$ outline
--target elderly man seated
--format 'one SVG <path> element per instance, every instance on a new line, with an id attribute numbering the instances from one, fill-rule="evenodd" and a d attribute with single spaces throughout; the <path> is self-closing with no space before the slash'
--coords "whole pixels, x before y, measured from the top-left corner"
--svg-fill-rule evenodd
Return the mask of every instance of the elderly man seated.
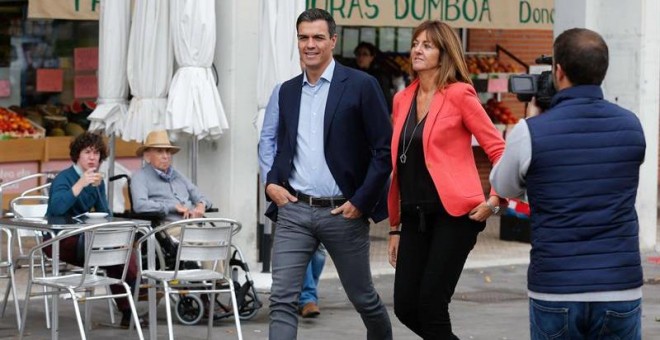
<path id="1" fill-rule="evenodd" d="M 180 148 L 171 144 L 166 130 L 150 131 L 143 145 L 137 151 L 137 155 L 143 157 L 146 163 L 141 169 L 132 176 L 131 187 L 133 210 L 138 213 L 162 213 L 167 221 L 174 221 L 182 219 L 202 217 L 205 211 L 210 207 L 211 203 L 190 180 L 174 169 L 172 165 L 172 155 L 178 152 Z"/>

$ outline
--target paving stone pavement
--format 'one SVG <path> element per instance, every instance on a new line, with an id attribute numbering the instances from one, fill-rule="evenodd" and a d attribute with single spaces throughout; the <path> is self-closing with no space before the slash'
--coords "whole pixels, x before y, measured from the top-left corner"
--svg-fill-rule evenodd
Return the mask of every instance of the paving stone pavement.
<path id="1" fill-rule="evenodd" d="M 500 241 L 498 237 L 499 224 L 492 218 L 485 231 L 480 235 L 478 243 L 471 255 L 457 287 L 450 309 L 454 331 L 461 339 L 507 340 L 512 339 L 529 339 L 528 318 L 528 304 L 526 294 L 526 274 L 529 245 L 524 243 Z M 341 340 L 364 339 L 366 334 L 359 315 L 354 311 L 344 293 L 329 260 L 319 287 L 321 315 L 314 319 L 300 319 L 298 339 L 305 340 Z M 660 260 L 660 254 L 648 251 L 642 257 L 646 283 L 643 288 L 643 339 L 660 339 Z M 375 228 L 372 232 L 372 268 L 374 275 L 374 283 L 390 313 L 395 339 L 419 339 L 397 320 L 393 313 L 393 271 L 382 258 L 386 239 L 382 230 Z M 268 339 L 268 274 L 257 273 L 252 271 L 264 306 L 253 319 L 242 322 L 244 340 Z M 108 326 L 109 321 L 107 304 L 100 302 L 93 306 L 93 330 L 87 334 L 90 339 L 137 339 L 136 332 Z M 43 307 L 40 300 L 34 299 L 30 306 L 26 339 L 50 339 L 50 332 L 45 326 Z M 60 305 L 60 339 L 79 338 L 71 301 L 62 301 Z M 206 339 L 206 323 L 192 326 L 181 325 L 174 320 L 175 339 Z M 11 300 L 4 317 L 0 319 L 0 339 L 16 339 L 15 316 Z M 214 339 L 237 339 L 232 318 L 214 322 Z M 161 301 L 158 312 L 158 339 L 167 338 L 165 304 Z M 18 273 L 19 289 L 21 300 L 26 279 L 24 269 Z M 7 280 L 0 280 L 0 291 L 4 292 Z M 140 309 L 146 310 L 145 304 L 141 302 Z"/>

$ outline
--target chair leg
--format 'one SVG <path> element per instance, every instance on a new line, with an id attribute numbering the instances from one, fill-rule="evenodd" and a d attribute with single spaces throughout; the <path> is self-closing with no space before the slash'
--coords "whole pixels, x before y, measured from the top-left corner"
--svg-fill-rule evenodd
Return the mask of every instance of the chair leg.
<path id="1" fill-rule="evenodd" d="M 16 315 L 17 323 L 18 328 L 20 328 L 22 324 L 21 320 L 20 309 L 17 290 L 16 291 L 15 273 L 13 265 L 11 265 L 9 269 L 10 271 L 10 283 L 13 297 L 14 301 Z"/>
<path id="2" fill-rule="evenodd" d="M 91 307 L 88 298 L 94 295 L 94 291 L 90 291 L 86 290 L 84 292 L 86 299 L 85 298 L 84 309 L 84 322 L 86 329 L 86 331 L 91 331 L 92 327 L 91 316 Z"/>
<path id="3" fill-rule="evenodd" d="M 84 325 L 82 321 L 82 317 L 80 312 L 80 308 L 79 308 L 77 296 L 74 290 L 72 289 L 68 289 L 68 290 L 71 295 L 72 301 L 73 299 L 74 308 L 81 337 L 82 340 L 86 340 L 85 326 Z M 85 321 L 89 322 L 89 319 Z"/>
<path id="4" fill-rule="evenodd" d="M 215 306 L 216 292 L 211 292 L 209 298 L 209 304 L 207 312 L 208 316 L 207 339 L 210 340 L 212 336 L 213 321 L 214 321 Z M 211 289 L 215 289 L 216 285 L 215 279 L 214 281 L 213 279 Z"/>
<path id="5" fill-rule="evenodd" d="M 12 290 L 12 286 L 11 281 L 7 284 L 7 286 L 5 290 L 4 297 L 2 303 L 2 308 L 1 306 L 2 311 L 0 315 L 0 317 L 4 317 L 5 315 L 6 307 L 10 291 L 11 288 Z M 7 268 L 8 271 L 11 269 Z"/>
<path id="6" fill-rule="evenodd" d="M 231 297 L 233 311 L 238 338 L 240 340 L 243 340 L 242 333 L 240 322 L 240 316 L 237 303 L 236 294 L 232 280 L 229 280 L 230 293 Z"/>
<path id="7" fill-rule="evenodd" d="M 170 340 L 174 340 L 173 331 L 171 310 L 170 295 L 170 287 L 167 281 L 165 279 L 163 282 L 163 287 L 164 289 L 166 306 L 168 330 L 169 338 Z"/>
<path id="8" fill-rule="evenodd" d="M 23 311 L 22 316 L 22 320 L 20 324 L 19 339 L 22 339 L 23 337 L 26 324 L 26 320 L 28 312 L 28 308 L 31 291 L 32 286 L 32 282 L 28 281 L 26 292 L 26 298 L 25 296 Z"/>
<path id="9" fill-rule="evenodd" d="M 48 300 L 50 297 L 48 293 L 48 287 L 44 286 L 43 285 L 44 299 L 44 309 L 46 321 L 46 325 L 47 329 L 51 329 L 50 315 L 50 311 L 49 304 Z M 42 275 L 43 277 L 47 276 L 45 263 L 46 257 L 41 252 L 40 257 L 40 264 Z"/>
<path id="10" fill-rule="evenodd" d="M 113 303 L 112 299 L 108 299 L 108 305 L 110 317 L 110 323 L 114 325 L 116 321 L 115 318 L 115 307 L 113 304 Z M 110 288 L 105 288 L 108 289 Z"/>
<path id="11" fill-rule="evenodd" d="M 131 310 L 131 311 L 133 318 L 134 323 L 135 321 L 135 326 L 137 330 L 138 334 L 140 340 L 144 339 L 139 318 L 137 314 L 137 310 L 135 306 L 135 303 L 131 296 L 130 286 L 125 282 L 122 282 L 123 285 L 126 291 L 127 296 L 125 297 L 128 299 Z"/>

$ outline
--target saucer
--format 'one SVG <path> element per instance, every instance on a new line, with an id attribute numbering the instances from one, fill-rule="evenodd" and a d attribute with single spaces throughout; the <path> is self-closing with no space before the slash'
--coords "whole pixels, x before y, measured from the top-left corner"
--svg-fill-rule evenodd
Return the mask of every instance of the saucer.
<path id="1" fill-rule="evenodd" d="M 102 212 L 89 212 L 85 215 L 90 219 L 103 219 L 108 216 L 108 213 Z"/>

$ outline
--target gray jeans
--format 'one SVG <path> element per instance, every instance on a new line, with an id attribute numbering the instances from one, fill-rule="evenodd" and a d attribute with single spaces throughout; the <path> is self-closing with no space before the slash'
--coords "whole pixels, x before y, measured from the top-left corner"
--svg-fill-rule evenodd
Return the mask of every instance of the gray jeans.
<path id="1" fill-rule="evenodd" d="M 349 220 L 340 215 L 333 215 L 329 212 L 334 208 L 316 208 L 299 202 L 286 204 L 279 209 L 273 244 L 272 275 L 273 280 L 270 299 L 270 317 L 269 340 L 289 340 L 296 339 L 298 322 L 297 309 L 304 274 L 310 259 L 320 242 L 324 244 L 335 265 L 344 289 L 349 299 L 361 317 L 367 329 L 367 340 L 383 340 L 392 339 L 391 323 L 386 309 L 376 291 L 372 281 L 369 260 L 369 223 L 364 219 Z"/>

